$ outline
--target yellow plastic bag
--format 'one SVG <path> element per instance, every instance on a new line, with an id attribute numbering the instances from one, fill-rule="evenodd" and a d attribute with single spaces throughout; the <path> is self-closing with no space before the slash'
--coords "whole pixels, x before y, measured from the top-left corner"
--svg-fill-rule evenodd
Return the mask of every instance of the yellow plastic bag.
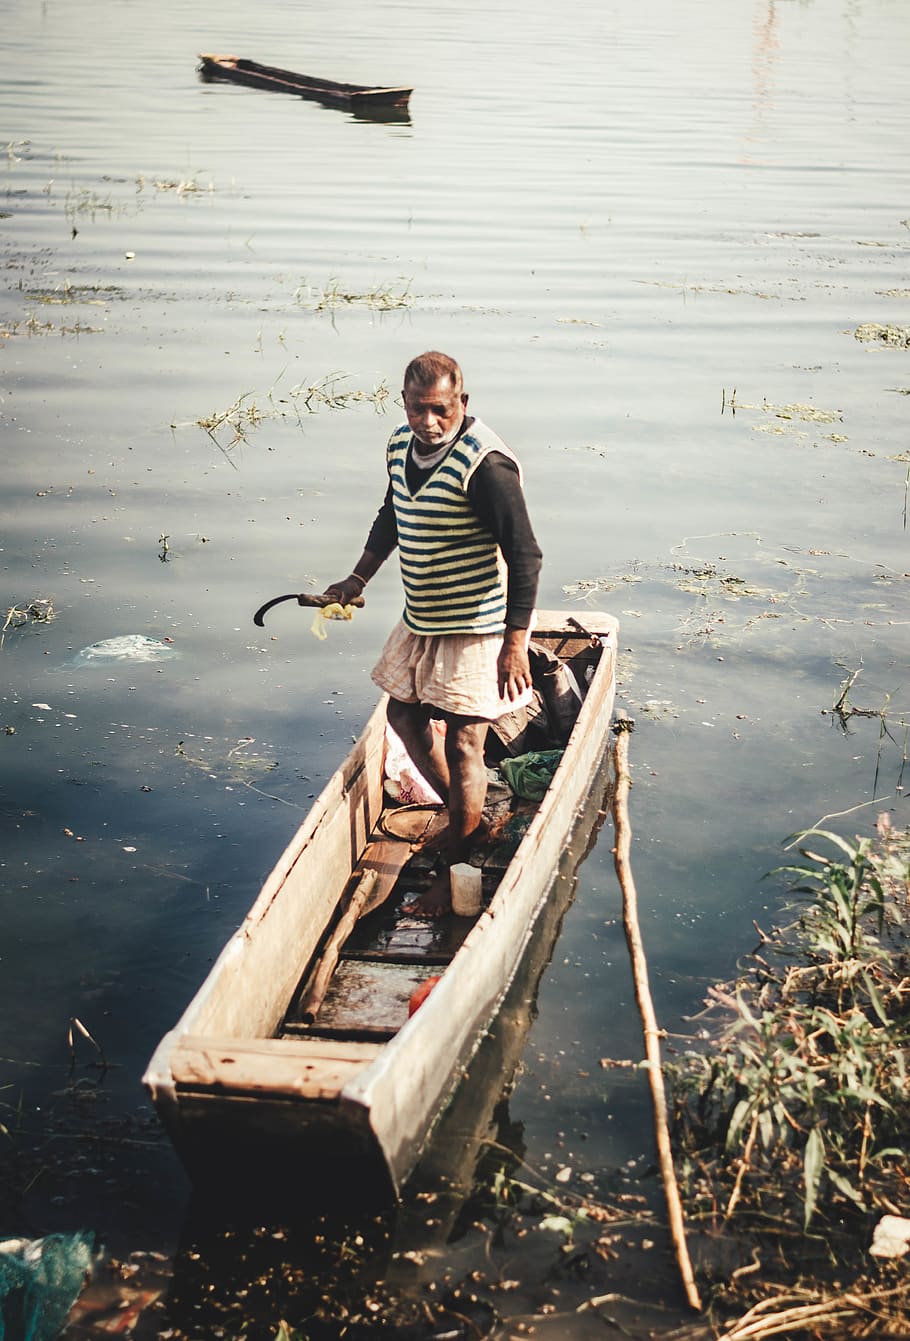
<path id="1" fill-rule="evenodd" d="M 323 607 L 317 607 L 314 614 L 314 618 L 311 627 L 311 631 L 315 637 L 321 641 L 326 640 L 328 635 L 324 625 L 326 620 L 351 620 L 353 616 L 354 606 L 349 604 L 344 606 L 338 603 L 331 603 Z"/>

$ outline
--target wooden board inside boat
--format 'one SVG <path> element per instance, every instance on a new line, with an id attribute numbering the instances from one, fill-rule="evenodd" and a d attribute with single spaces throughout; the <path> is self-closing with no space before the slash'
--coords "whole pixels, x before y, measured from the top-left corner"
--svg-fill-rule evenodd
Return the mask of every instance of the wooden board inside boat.
<path id="1" fill-rule="evenodd" d="M 375 1057 L 378 1044 L 360 1041 L 312 1040 L 305 1044 L 267 1039 L 250 1042 L 233 1039 L 200 1038 L 188 1035 L 181 1039 L 174 1052 L 172 1068 L 177 1085 L 193 1091 L 216 1091 L 222 1093 L 261 1094 L 318 1100 L 334 1100 L 345 1083 Z"/>
<path id="2" fill-rule="evenodd" d="M 408 1007 L 411 996 L 421 984 L 439 970 L 437 966 L 382 960 L 346 958 L 340 964 L 334 975 L 326 998 L 313 1025 L 299 1025 L 289 1013 L 282 1036 L 292 1036 L 297 1030 L 318 1036 L 353 1036 L 365 1030 L 392 1037 L 408 1019 Z"/>

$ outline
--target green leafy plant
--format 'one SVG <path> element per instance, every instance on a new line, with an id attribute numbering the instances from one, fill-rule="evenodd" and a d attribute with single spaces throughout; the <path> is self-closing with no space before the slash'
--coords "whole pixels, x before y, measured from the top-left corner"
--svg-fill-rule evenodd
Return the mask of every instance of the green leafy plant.
<path id="1" fill-rule="evenodd" d="M 726 1221 L 736 1213 L 758 1224 L 772 1216 L 778 1228 L 805 1233 L 838 1227 L 850 1210 L 888 1209 L 904 1190 L 901 1175 L 910 1147 L 910 1102 L 906 1082 L 907 1053 L 910 1048 L 910 984 L 905 924 L 908 884 L 907 838 L 880 821 L 878 837 L 849 842 L 834 833 L 811 829 L 795 837 L 804 862 L 779 869 L 795 878 L 794 920 L 763 938 L 733 988 L 712 995 L 727 1017 L 709 1052 L 691 1051 L 674 1069 L 677 1135 L 689 1174 L 690 1194 L 698 1204 L 724 1205 Z M 810 840 L 834 849 L 822 854 L 805 845 Z"/>

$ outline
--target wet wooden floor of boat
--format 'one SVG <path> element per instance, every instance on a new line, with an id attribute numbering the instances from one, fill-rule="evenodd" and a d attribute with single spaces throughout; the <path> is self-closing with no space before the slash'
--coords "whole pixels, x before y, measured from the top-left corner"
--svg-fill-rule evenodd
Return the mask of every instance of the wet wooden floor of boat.
<path id="1" fill-rule="evenodd" d="M 437 849 L 418 846 L 415 851 L 409 842 L 383 839 L 384 828 L 395 822 L 396 808 L 386 810 L 351 881 L 355 883 L 362 869 L 376 864 L 370 857 L 371 848 L 381 847 L 381 866 L 386 880 L 397 865 L 397 874 L 390 895 L 382 907 L 361 920 L 342 951 L 341 960 L 314 1023 L 302 1019 L 302 1004 L 309 986 L 310 972 L 305 975 L 287 1013 L 280 1032 L 282 1038 L 384 1041 L 394 1036 L 407 1020 L 410 997 L 426 979 L 442 973 L 469 933 L 474 920 L 449 914 L 433 919 L 420 918 L 403 911 L 408 902 L 428 888 L 437 865 Z M 511 800 L 489 808 L 487 813 L 496 825 L 496 834 L 471 860 L 481 868 L 485 903 L 491 898 L 536 809 L 533 803 Z"/>

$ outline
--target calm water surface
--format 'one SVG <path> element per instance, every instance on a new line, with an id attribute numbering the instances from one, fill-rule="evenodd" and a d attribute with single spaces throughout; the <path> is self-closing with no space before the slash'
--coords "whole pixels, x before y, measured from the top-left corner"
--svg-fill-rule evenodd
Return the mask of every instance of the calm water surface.
<path id="1" fill-rule="evenodd" d="M 0 1100 L 30 1113 L 67 1103 L 69 1018 L 81 1019 L 114 1065 L 96 1102 L 106 1121 L 140 1114 L 139 1074 L 158 1037 L 176 1018 L 374 701 L 368 669 L 401 600 L 394 564 L 370 587 L 368 609 L 321 644 L 290 607 L 256 631 L 249 615 L 266 596 L 326 583 L 351 568 L 384 488 L 383 443 L 396 418 L 401 369 L 415 351 L 442 346 L 462 361 L 475 408 L 519 451 L 544 562 L 541 607 L 604 606 L 622 620 L 622 694 L 639 721 L 633 742 L 635 867 L 659 1016 L 674 1033 L 780 906 L 783 887 L 763 880 L 791 832 L 828 815 L 842 833 L 867 832 L 881 809 L 903 824 L 908 685 L 907 426 L 910 352 L 853 337 L 862 322 L 910 326 L 906 63 L 910 12 L 899 0 L 605 3 L 537 7 L 442 3 L 430 24 L 406 4 L 163 4 L 5 1 L 0 188 L 0 414 L 4 459 L 2 568 L 5 610 L 50 599 L 55 619 L 6 630 L 2 647 L 2 879 Z M 531 1166 L 567 1164 L 600 1182 L 649 1160 L 647 1101 L 640 1081 L 598 1063 L 641 1054 L 607 829 L 581 869 L 577 894 L 544 981 L 509 1116 Z M 175 1159 L 160 1149 L 150 1162 L 30 1193 L 30 1226 L 11 1208 L 0 1227 L 12 1233 L 89 1225 L 129 1248 L 173 1245 L 187 1196 Z M 410 119 L 388 123 L 196 78 L 195 53 L 216 50 L 359 82 L 414 85 Z M 172 639 L 173 658 L 159 663 L 80 663 L 81 649 L 126 634 Z M 839 723 L 827 714 L 845 677 L 862 666 L 852 701 L 888 715 Z M 425 1273 L 457 1260 L 451 1243 Z"/>

